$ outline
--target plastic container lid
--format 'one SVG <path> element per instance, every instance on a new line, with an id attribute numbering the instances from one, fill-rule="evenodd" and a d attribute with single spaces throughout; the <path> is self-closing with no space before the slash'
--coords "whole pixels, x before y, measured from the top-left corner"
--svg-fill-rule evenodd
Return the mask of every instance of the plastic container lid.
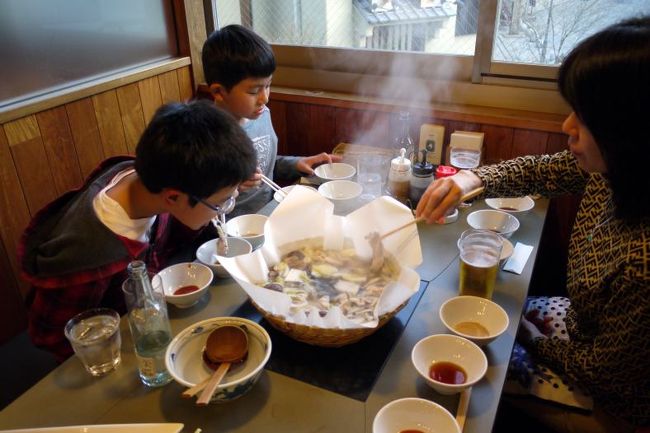
<path id="1" fill-rule="evenodd" d="M 391 170 L 398 172 L 405 172 L 410 171 L 411 167 L 411 163 L 410 159 L 405 157 L 406 149 L 401 147 L 400 152 L 400 156 L 397 157 L 391 160 Z"/>
<path id="2" fill-rule="evenodd" d="M 457 169 L 451 166 L 439 165 L 436 171 L 435 176 L 437 178 L 441 178 L 451 176 L 457 173 Z"/>
<path id="3" fill-rule="evenodd" d="M 428 176 L 433 176 L 434 170 L 434 166 L 427 161 L 427 150 L 423 148 L 422 153 L 422 160 L 417 162 L 413 166 L 413 174 L 417 176 L 423 177 Z"/>

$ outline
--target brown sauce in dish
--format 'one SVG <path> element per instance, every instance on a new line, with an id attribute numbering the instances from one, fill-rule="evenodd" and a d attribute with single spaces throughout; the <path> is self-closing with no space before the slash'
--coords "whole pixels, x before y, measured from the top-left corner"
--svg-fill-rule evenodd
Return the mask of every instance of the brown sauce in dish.
<path id="1" fill-rule="evenodd" d="M 199 290 L 199 287 L 195 285 L 187 285 L 189 286 L 184 286 L 177 289 L 173 292 L 173 295 L 181 295 L 190 293 Z"/>
<path id="2" fill-rule="evenodd" d="M 465 383 L 467 379 L 467 375 L 463 368 L 456 364 L 444 361 L 434 362 L 430 368 L 429 373 L 430 378 L 439 382 L 456 385 Z"/>
<path id="3" fill-rule="evenodd" d="M 454 330 L 460 333 L 477 337 L 485 337 L 489 336 L 489 331 L 482 325 L 477 322 L 469 321 L 461 322 L 453 326 Z"/>
<path id="4" fill-rule="evenodd" d="M 517 208 L 505 206 L 501 206 L 503 207 L 499 207 L 500 210 L 509 211 L 517 211 Z"/>

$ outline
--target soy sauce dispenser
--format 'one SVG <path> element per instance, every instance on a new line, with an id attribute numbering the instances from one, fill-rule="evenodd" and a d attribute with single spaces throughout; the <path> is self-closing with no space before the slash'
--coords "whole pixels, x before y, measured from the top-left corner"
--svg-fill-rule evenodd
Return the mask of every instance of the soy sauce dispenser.
<path id="1" fill-rule="evenodd" d="M 431 182 L 433 181 L 434 175 L 434 166 L 427 161 L 427 150 L 425 149 L 420 150 L 422 156 L 421 160 L 417 161 L 417 154 L 415 157 L 415 162 L 412 168 L 412 172 L 409 189 L 409 197 L 413 205 L 415 207 Z"/>
<path id="2" fill-rule="evenodd" d="M 406 203 L 409 197 L 409 189 L 411 174 L 411 163 L 410 159 L 406 158 L 406 148 L 400 148 L 400 156 L 392 159 L 388 178 L 388 192 L 396 199 L 403 203 Z"/>

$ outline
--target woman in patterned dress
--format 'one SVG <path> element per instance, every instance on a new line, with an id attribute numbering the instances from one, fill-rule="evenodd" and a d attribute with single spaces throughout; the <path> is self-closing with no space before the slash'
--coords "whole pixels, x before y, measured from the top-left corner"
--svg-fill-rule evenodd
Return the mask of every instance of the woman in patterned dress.
<path id="1" fill-rule="evenodd" d="M 565 403 L 551 392 L 540 399 L 516 399 L 516 404 L 539 421 L 558 431 L 623 432 L 650 426 L 650 199 L 650 177 L 643 172 L 650 160 L 650 133 L 647 128 L 650 109 L 650 16 L 628 20 L 609 27 L 584 40 L 569 54 L 560 68 L 558 80 L 560 93 L 573 109 L 561 127 L 568 136 L 568 150 L 552 155 L 525 156 L 490 166 L 461 171 L 454 176 L 435 181 L 423 195 L 415 213 L 432 223 L 459 204 L 461 195 L 480 186 L 485 186 L 484 198 L 536 194 L 551 197 L 566 193 L 582 193 L 583 197 L 571 234 L 566 291 L 569 297 L 562 305 L 565 335 L 553 335 L 540 314 L 530 312 L 542 306 L 534 306 L 522 320 L 517 339 L 536 362 L 542 363 L 563 379 L 588 393 L 593 399 L 593 410 L 579 410 L 547 401 Z"/>

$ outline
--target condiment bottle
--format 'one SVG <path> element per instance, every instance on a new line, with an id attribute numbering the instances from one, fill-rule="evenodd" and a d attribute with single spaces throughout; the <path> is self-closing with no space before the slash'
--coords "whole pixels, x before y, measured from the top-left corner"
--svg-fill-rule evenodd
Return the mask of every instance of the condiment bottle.
<path id="1" fill-rule="evenodd" d="M 140 379 L 146 385 L 152 387 L 162 386 L 170 382 L 172 378 L 165 366 L 164 356 L 168 345 L 171 340 L 171 330 L 161 281 L 160 277 L 156 276 L 156 284 L 152 284 L 144 262 L 137 260 L 130 263 L 127 268 L 128 278 L 123 285 L 123 290 L 128 311 L 128 319 L 137 357 Z"/>
<path id="2" fill-rule="evenodd" d="M 457 169 L 453 167 L 444 165 L 439 165 L 436 170 L 435 177 L 437 179 L 445 177 L 451 176 L 457 173 Z"/>
<path id="3" fill-rule="evenodd" d="M 400 148 L 400 155 L 392 160 L 388 178 L 388 192 L 396 199 L 403 203 L 406 203 L 409 197 L 409 189 L 411 174 L 411 161 L 405 157 L 406 152 L 406 148 Z"/>
<path id="4" fill-rule="evenodd" d="M 398 149 L 404 148 L 406 151 L 406 157 L 413 161 L 417 160 L 417 155 L 415 145 L 413 140 L 410 134 L 410 113 L 406 111 L 401 111 L 399 115 L 399 121 L 400 125 L 399 134 L 395 140 L 395 148 Z"/>
<path id="5" fill-rule="evenodd" d="M 413 205 L 415 207 L 429 185 L 433 180 L 434 166 L 427 161 L 427 149 L 421 149 L 422 156 L 421 160 L 414 163 L 412 169 L 412 175 L 410 180 L 409 197 Z"/>

